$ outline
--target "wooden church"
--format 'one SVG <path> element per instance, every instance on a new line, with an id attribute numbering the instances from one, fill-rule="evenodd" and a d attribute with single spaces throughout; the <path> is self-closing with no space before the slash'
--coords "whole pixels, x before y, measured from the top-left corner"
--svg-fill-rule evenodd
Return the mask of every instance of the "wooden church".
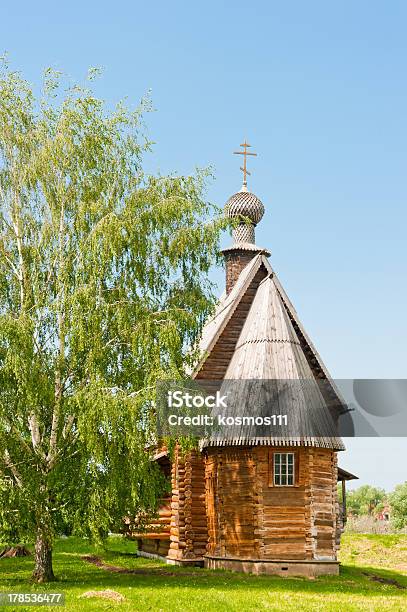
<path id="1" fill-rule="evenodd" d="M 162 502 L 156 521 L 147 533 L 137 533 L 139 555 L 164 557 L 169 563 L 203 565 L 209 568 L 222 568 L 259 574 L 298 575 L 314 576 L 339 573 L 337 552 L 345 518 L 345 481 L 356 477 L 338 468 L 337 455 L 345 447 L 331 424 L 338 416 L 344 403 L 269 262 L 269 252 L 255 244 L 255 227 L 263 217 L 264 207 L 260 199 L 247 190 L 246 173 L 247 145 L 246 141 L 243 145 L 243 187 L 227 201 L 225 213 L 237 221 L 231 246 L 223 250 L 226 272 L 226 288 L 213 315 L 204 327 L 200 345 L 202 358 L 193 375 L 196 380 L 226 380 L 308 381 L 307 390 L 288 400 L 286 408 L 289 415 L 302 419 L 310 418 L 309 394 L 319 406 L 313 427 L 314 436 L 298 436 L 296 431 L 282 438 L 266 435 L 263 430 L 230 428 L 201 440 L 200 449 L 183 455 L 177 453 L 171 458 L 165 448 L 157 449 L 154 459 L 171 479 L 172 494 Z M 250 410 L 250 398 L 242 398 L 243 409 Z M 341 502 L 337 492 L 337 481 L 343 481 Z"/>

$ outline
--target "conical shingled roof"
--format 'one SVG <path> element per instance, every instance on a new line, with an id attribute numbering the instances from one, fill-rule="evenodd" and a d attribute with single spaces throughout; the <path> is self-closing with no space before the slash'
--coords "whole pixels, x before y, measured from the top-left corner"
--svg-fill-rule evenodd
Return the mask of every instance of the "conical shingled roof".
<path id="1" fill-rule="evenodd" d="M 225 379 L 289 379 L 312 378 L 312 372 L 305 357 L 288 315 L 274 284 L 271 274 L 260 283 L 238 341 L 231 361 L 225 375 Z"/>
<path id="2" fill-rule="evenodd" d="M 277 436 L 266 426 L 243 427 L 239 425 L 222 429 L 203 442 L 202 446 L 268 444 L 311 445 L 339 450 L 343 448 L 342 441 L 337 436 L 333 417 L 338 407 L 343 407 L 343 403 L 320 358 L 305 333 L 293 308 L 265 256 L 259 253 L 243 270 L 231 292 L 219 306 L 214 316 L 205 327 L 201 344 L 203 358 L 194 376 L 198 380 L 205 364 L 207 379 L 211 358 L 216 352 L 217 345 L 228 332 L 228 325 L 235 333 L 240 323 L 240 331 L 232 351 L 228 353 L 228 363 L 223 376 L 222 394 L 228 391 L 234 416 L 250 415 L 287 414 L 290 426 L 284 430 L 284 437 Z M 246 299 L 250 289 L 252 297 L 246 318 L 238 317 L 239 304 Z M 262 270 L 264 279 L 256 285 L 252 284 Z M 326 383 L 321 388 L 321 381 Z"/>

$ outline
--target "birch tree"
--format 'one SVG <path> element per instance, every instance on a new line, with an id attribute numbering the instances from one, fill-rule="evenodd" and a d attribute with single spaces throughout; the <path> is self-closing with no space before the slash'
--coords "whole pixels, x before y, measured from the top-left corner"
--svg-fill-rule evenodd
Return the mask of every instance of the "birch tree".
<path id="1" fill-rule="evenodd" d="M 151 407 L 157 377 L 181 376 L 188 361 L 187 347 L 193 343 L 212 304 L 212 291 L 207 275 L 217 256 L 219 233 L 223 223 L 204 196 L 205 175 L 199 172 L 192 176 L 151 176 L 143 172 L 143 157 L 151 147 L 144 135 L 142 119 L 147 103 L 132 111 L 121 103 L 111 110 L 88 88 L 63 88 L 60 81 L 50 70 L 46 73 L 43 96 L 36 98 L 30 85 L 17 73 L 4 66 L 0 78 L 0 542 L 14 537 L 35 542 L 35 581 L 53 580 L 52 543 L 62 524 L 67 523 L 78 533 L 102 538 L 125 515 L 152 508 L 160 491 L 160 480 L 145 449 L 155 432 Z"/>

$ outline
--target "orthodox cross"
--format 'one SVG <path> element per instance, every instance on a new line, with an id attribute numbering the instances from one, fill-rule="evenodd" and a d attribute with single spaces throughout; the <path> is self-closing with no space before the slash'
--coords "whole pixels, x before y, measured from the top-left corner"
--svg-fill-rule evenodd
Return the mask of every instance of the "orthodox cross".
<path id="1" fill-rule="evenodd" d="M 246 139 L 243 143 L 239 146 L 243 147 L 243 151 L 234 152 L 234 154 L 239 154 L 244 156 L 244 160 L 243 167 L 240 167 L 240 169 L 243 173 L 243 186 L 247 188 L 247 181 L 246 176 L 251 174 L 247 169 L 247 155 L 256 156 L 258 154 L 249 152 L 248 153 L 247 148 L 252 146 L 246 142 Z"/>

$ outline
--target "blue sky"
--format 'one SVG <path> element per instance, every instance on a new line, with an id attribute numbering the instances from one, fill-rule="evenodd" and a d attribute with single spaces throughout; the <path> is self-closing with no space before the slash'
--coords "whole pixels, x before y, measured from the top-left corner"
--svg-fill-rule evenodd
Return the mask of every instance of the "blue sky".
<path id="1" fill-rule="evenodd" d="M 97 92 L 110 103 L 124 97 L 134 106 L 150 88 L 156 111 L 146 118 L 151 137 L 156 143 L 154 153 L 147 159 L 148 168 L 189 173 L 197 166 L 213 165 L 216 176 L 207 196 L 221 205 L 241 185 L 238 158 L 231 153 L 246 137 L 259 155 L 252 164 L 249 186 L 264 202 L 267 213 L 257 231 L 257 243 L 272 250 L 271 260 L 307 329 L 333 376 L 340 378 L 407 378 L 406 271 L 407 179 L 407 37 L 407 3 L 398 0 L 345 2 L 306 1 L 200 2 L 72 1 L 68 3 L 42 2 L 7 3 L 0 24 L 0 49 L 8 51 L 13 65 L 38 84 L 42 70 L 49 65 L 67 72 L 74 81 L 83 78 L 89 66 L 103 66 L 104 75 L 97 85 Z M 370 482 L 389 488 L 407 478 L 399 459 L 406 451 L 406 439 L 384 440 L 351 440 L 348 453 L 341 455 L 341 465 L 361 475 L 360 483 Z M 214 270 L 213 278 L 222 284 L 223 272 Z"/>

